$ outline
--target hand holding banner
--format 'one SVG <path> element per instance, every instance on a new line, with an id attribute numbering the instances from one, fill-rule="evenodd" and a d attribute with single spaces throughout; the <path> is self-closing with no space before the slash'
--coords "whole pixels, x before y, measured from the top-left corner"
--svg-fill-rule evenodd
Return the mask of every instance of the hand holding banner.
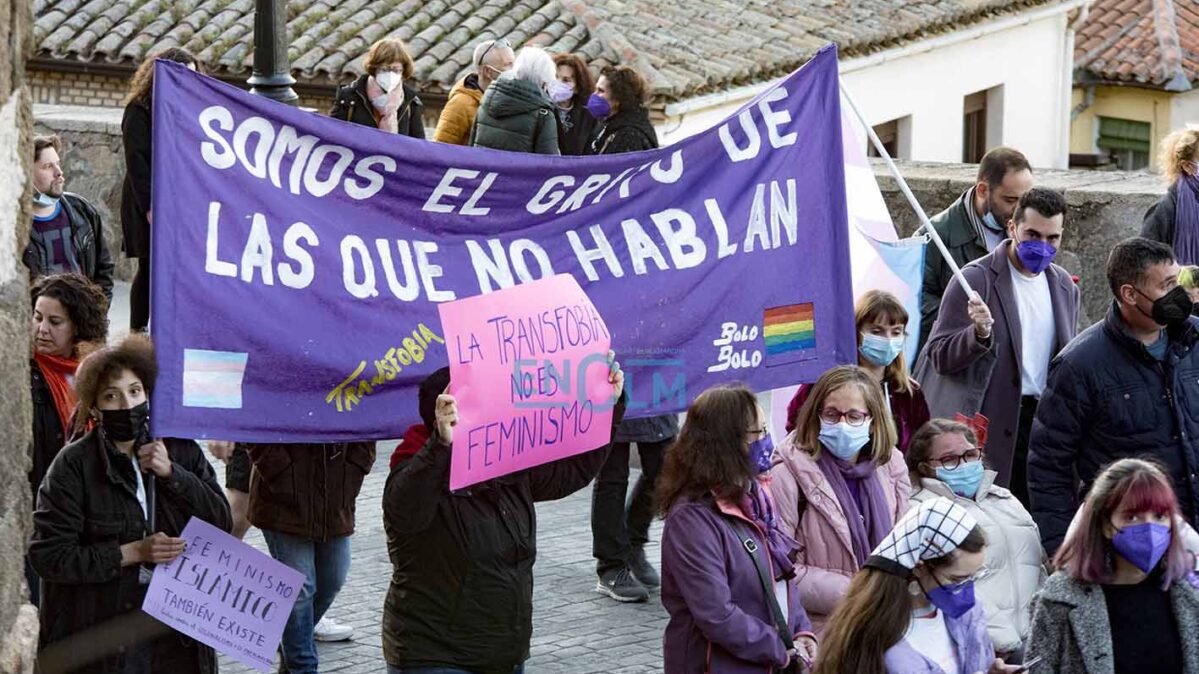
<path id="1" fill-rule="evenodd" d="M 452 394 L 457 401 L 458 423 L 454 430 L 450 485 L 453 490 L 601 447 L 610 441 L 613 391 L 608 381 L 608 354 L 612 338 L 600 314 L 571 275 L 563 274 L 489 294 L 441 304 L 438 308 L 449 354 Z"/>
<path id="2" fill-rule="evenodd" d="M 303 575 L 206 522 L 193 517 L 183 529 L 181 537 L 187 541 L 187 550 L 170 563 L 157 566 L 141 610 L 175 630 L 206 644 L 246 665 L 264 672 L 270 672 L 284 627 L 305 580 Z"/>

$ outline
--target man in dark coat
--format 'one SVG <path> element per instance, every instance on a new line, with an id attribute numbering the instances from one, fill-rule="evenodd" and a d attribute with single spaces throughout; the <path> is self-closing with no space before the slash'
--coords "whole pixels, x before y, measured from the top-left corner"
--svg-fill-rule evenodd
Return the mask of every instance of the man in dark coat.
<path id="1" fill-rule="evenodd" d="M 57 136 L 35 136 L 34 141 L 34 159 L 33 182 L 34 191 L 33 218 L 29 242 L 23 253 L 23 260 L 33 279 L 54 273 L 75 272 L 83 274 L 99 286 L 110 301 L 112 297 L 114 265 L 105 242 L 101 218 L 97 210 L 82 196 L 64 191 L 65 179 L 60 160 L 61 143 Z"/>
<path id="2" fill-rule="evenodd" d="M 532 626 L 533 567 L 536 557 L 536 502 L 559 500 L 588 485 L 608 455 L 609 445 L 455 491 L 449 489 L 452 438 L 467 429 L 457 428 L 457 405 L 451 396 L 442 394 L 450 383 L 449 368 L 441 368 L 420 385 L 419 406 L 423 423 L 433 431 L 425 446 L 414 455 L 401 457 L 389 475 L 383 494 L 384 525 L 393 573 L 383 609 L 383 649 L 389 672 L 426 671 L 464 671 L 476 674 L 520 674 L 529 655 Z M 615 364 L 609 378 L 620 398 L 613 413 L 613 424 L 618 424 L 626 404 L 623 375 Z"/>
<path id="3" fill-rule="evenodd" d="M 995 483 L 1010 489 L 1023 503 L 1028 504 L 1025 472 L 1029 429 L 1045 384 L 1050 361 L 1075 336 L 1080 294 L 1068 271 L 1051 263 L 1061 239 L 1066 207 L 1063 197 L 1053 190 L 1034 188 L 1021 197 L 1008 230 L 1012 238 L 999 244 L 992 253 L 968 265 L 962 272 L 980 300 L 971 300 L 956 281 L 946 291 L 939 315 L 915 375 L 922 385 L 932 416 L 953 418 L 959 412 L 970 418 L 979 412 L 991 420 L 985 449 L 988 461 L 998 473 Z"/>
<path id="4" fill-rule="evenodd" d="M 1046 549 L 1052 555 L 1061 543 L 1083 497 L 1102 468 L 1117 459 L 1148 455 L 1160 463 L 1170 477 L 1185 517 L 1194 525 L 1199 508 L 1199 348 L 1199 320 L 1191 317 L 1191 301 L 1177 280 L 1179 268 L 1170 246 L 1140 237 L 1119 242 L 1109 255 L 1106 272 L 1114 300 L 1105 318 L 1082 332 L 1054 361 L 1032 431 L 1028 469 L 1032 511 Z"/>
<path id="5" fill-rule="evenodd" d="M 1005 236 L 1006 227 L 1014 212 L 1017 200 L 1033 186 L 1030 164 L 1022 153 L 1010 148 L 998 147 L 988 152 L 980 162 L 976 183 L 944 211 L 929 219 L 960 268 L 993 250 Z M 930 243 L 926 254 L 923 278 L 920 349 L 927 343 L 940 308 L 943 295 L 952 281 L 952 271 L 935 245 Z"/>

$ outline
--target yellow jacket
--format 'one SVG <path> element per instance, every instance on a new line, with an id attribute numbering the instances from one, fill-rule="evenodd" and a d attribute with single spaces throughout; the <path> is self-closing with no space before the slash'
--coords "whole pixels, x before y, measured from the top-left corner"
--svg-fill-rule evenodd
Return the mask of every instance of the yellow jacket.
<path id="1" fill-rule="evenodd" d="M 433 141 L 461 145 L 468 145 L 471 130 L 484 92 L 478 87 L 476 74 L 470 74 L 455 84 L 440 115 L 433 137 Z"/>

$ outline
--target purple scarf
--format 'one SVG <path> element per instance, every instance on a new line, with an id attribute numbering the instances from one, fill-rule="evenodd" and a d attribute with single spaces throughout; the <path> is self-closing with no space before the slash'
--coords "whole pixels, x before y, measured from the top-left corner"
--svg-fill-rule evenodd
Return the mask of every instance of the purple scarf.
<path id="1" fill-rule="evenodd" d="M 856 465 L 845 462 L 826 450 L 820 452 L 817 464 L 832 488 L 846 516 L 854 555 L 860 568 L 874 548 L 890 531 L 894 524 L 877 474 L 875 462 L 866 459 L 860 460 Z"/>
<path id="2" fill-rule="evenodd" d="M 778 528 L 772 504 L 759 483 L 755 480 L 747 494 L 743 497 L 739 506 L 743 514 L 757 525 L 766 535 L 768 548 L 775 572 L 776 580 L 788 579 L 794 576 L 794 561 L 800 548 L 796 541 Z"/>
<path id="3" fill-rule="evenodd" d="M 1199 177 L 1183 174 L 1177 183 L 1176 198 L 1176 206 L 1174 216 L 1174 234 L 1173 247 L 1179 264 L 1184 266 L 1199 264 Z"/>

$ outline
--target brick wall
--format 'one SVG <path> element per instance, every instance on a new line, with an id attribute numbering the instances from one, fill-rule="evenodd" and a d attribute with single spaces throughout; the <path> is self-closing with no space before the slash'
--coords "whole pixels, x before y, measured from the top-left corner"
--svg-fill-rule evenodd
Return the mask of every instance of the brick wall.
<path id="1" fill-rule="evenodd" d="M 36 104 L 80 105 L 96 107 L 120 107 L 128 89 L 128 78 L 110 75 L 38 70 L 31 69 L 27 73 L 32 102 Z"/>

